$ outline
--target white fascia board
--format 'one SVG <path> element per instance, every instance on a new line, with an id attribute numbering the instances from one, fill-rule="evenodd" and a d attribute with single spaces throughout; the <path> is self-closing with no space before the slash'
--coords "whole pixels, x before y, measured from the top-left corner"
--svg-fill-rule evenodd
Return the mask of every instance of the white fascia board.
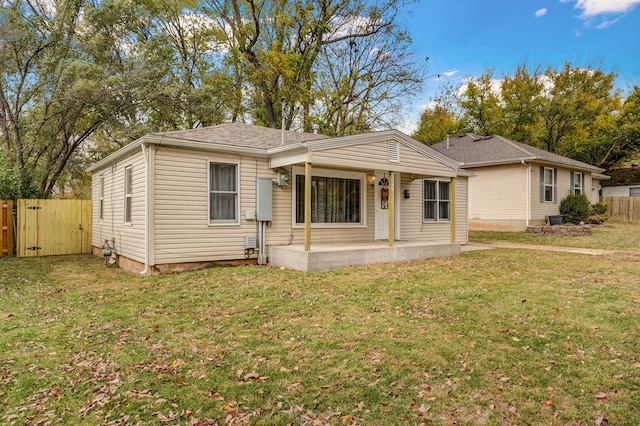
<path id="1" fill-rule="evenodd" d="M 260 148 L 243 147 L 180 139 L 151 134 L 152 135 L 146 135 L 139 139 L 129 144 L 117 151 L 87 168 L 87 172 L 93 172 L 125 157 L 136 151 L 142 143 L 152 144 L 158 146 L 168 146 L 200 151 L 250 155 L 257 157 L 268 157 L 266 149 Z"/>
<path id="2" fill-rule="evenodd" d="M 442 163 L 456 170 L 460 167 L 459 163 L 455 160 L 434 150 L 426 145 L 411 138 L 398 130 L 381 131 L 326 139 L 322 139 L 304 142 L 299 145 L 305 147 L 311 152 L 365 144 L 390 141 L 397 141 L 411 148 L 432 159 Z M 270 149 L 267 152 L 272 153 L 299 148 L 296 144 Z"/>

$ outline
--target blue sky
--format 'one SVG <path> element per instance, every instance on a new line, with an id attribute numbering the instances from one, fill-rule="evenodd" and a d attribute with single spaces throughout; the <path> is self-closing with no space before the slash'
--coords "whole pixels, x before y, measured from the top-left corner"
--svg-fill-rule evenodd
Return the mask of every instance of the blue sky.
<path id="1" fill-rule="evenodd" d="M 424 58 L 429 57 L 429 74 L 439 74 L 442 78 L 432 77 L 428 79 L 425 91 L 416 98 L 407 114 L 408 123 L 401 130 L 412 132 L 421 112 L 444 82 L 457 84 L 470 77 L 478 76 L 490 68 L 494 69 L 494 78 L 498 79 L 507 74 L 513 74 L 518 65 L 526 61 L 530 65 L 561 67 L 567 60 L 575 66 L 595 65 L 607 72 L 617 72 L 616 84 L 623 90 L 640 84 L 640 0 L 422 0 L 411 8 L 411 12 L 401 18 L 412 36 L 415 50 Z"/>

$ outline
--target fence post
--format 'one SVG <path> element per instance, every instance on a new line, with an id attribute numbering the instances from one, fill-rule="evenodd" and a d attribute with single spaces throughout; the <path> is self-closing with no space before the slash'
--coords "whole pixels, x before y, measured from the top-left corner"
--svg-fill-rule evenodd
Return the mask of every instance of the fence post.
<path id="1" fill-rule="evenodd" d="M 0 256 L 13 256 L 14 240 L 14 231 L 15 233 L 13 215 L 13 202 L 10 200 L 0 200 Z"/>

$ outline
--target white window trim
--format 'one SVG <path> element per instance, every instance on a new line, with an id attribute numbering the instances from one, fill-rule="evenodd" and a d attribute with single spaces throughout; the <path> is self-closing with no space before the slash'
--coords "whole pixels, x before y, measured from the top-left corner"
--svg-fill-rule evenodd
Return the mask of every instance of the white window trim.
<path id="1" fill-rule="evenodd" d="M 555 195 L 555 189 L 557 184 L 555 181 L 556 177 L 556 173 L 554 168 L 546 167 L 544 167 L 543 176 L 541 177 L 543 181 L 544 197 L 543 196 L 544 202 L 545 203 L 554 203 Z M 551 176 L 552 180 L 550 184 L 547 184 L 545 179 L 547 170 L 551 170 Z M 547 200 L 546 197 L 546 187 L 550 185 L 552 195 L 551 200 Z"/>
<path id="2" fill-rule="evenodd" d="M 103 221 L 104 219 L 104 174 L 103 174 L 99 176 L 99 221 Z"/>
<path id="3" fill-rule="evenodd" d="M 312 176 L 352 179 L 356 179 L 360 181 L 360 192 L 361 198 L 360 202 L 361 208 L 361 223 L 312 223 L 311 228 L 323 229 L 338 228 L 367 228 L 367 218 L 366 199 L 367 188 L 366 181 L 367 175 L 366 173 L 316 168 L 312 168 Z M 295 166 L 292 169 L 292 182 L 291 186 L 292 190 L 292 207 L 291 212 L 292 228 L 297 229 L 304 229 L 304 223 L 296 223 L 296 195 L 297 175 L 305 176 L 305 171 L 303 167 Z"/>
<path id="4" fill-rule="evenodd" d="M 125 166 L 124 173 L 124 226 L 132 226 L 133 206 L 133 165 Z M 127 193 L 127 177 L 130 172 L 131 176 L 130 179 L 131 181 L 131 193 Z M 130 206 L 131 208 L 129 212 L 129 216 L 127 219 L 127 200 L 129 197 L 130 201 Z"/>
<path id="5" fill-rule="evenodd" d="M 424 224 L 443 223 L 451 223 L 452 209 L 451 211 L 452 201 L 450 197 L 448 201 L 449 203 L 449 219 L 440 219 L 439 214 L 439 206 L 440 200 L 439 187 L 439 183 L 444 182 L 449 183 L 449 196 L 451 197 L 451 178 L 422 178 L 423 183 L 421 189 L 422 216 L 422 221 Z M 436 211 L 437 219 L 425 219 L 424 202 L 424 183 L 427 181 L 436 182 Z"/>
<path id="6" fill-rule="evenodd" d="M 573 172 L 573 189 L 572 187 L 573 194 L 584 194 L 584 189 L 583 191 L 584 185 L 584 174 L 581 172 Z M 578 187 L 576 184 L 576 177 L 580 175 L 580 184 Z"/>
<path id="7" fill-rule="evenodd" d="M 216 227 L 223 226 L 236 226 L 240 224 L 240 216 L 241 194 L 240 181 L 241 183 L 240 174 L 240 162 L 221 161 L 207 160 L 207 167 L 207 220 L 208 226 Z M 210 199 L 211 191 L 211 164 L 226 164 L 235 165 L 236 169 L 236 193 L 237 199 L 235 215 L 235 220 L 231 221 L 227 220 L 211 221 L 211 203 Z"/>

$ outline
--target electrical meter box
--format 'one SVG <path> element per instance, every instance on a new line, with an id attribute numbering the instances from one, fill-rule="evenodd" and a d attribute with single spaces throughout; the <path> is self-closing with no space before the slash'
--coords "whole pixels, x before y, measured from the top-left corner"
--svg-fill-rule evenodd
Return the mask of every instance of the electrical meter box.
<path id="1" fill-rule="evenodd" d="M 258 221 L 271 222 L 273 214 L 272 210 L 273 200 L 272 202 L 273 181 L 269 178 L 257 178 L 256 207 L 256 218 Z"/>

